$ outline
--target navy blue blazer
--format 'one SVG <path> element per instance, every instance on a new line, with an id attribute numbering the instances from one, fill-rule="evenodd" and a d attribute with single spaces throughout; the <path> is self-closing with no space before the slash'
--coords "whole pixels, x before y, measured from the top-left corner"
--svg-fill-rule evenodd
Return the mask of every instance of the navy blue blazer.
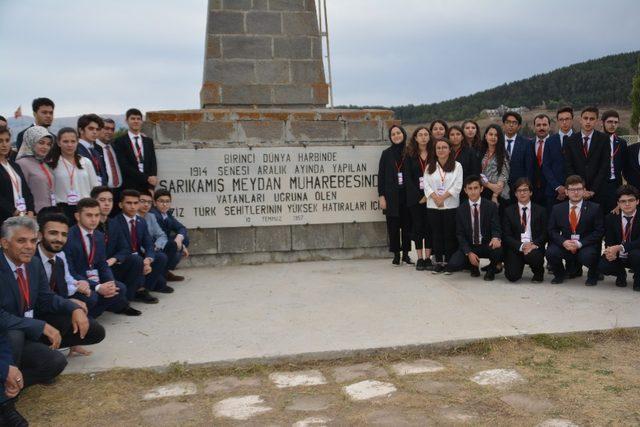
<path id="1" fill-rule="evenodd" d="M 56 268 L 55 273 L 56 287 L 53 291 L 60 296 L 64 298 L 68 298 L 68 287 L 66 282 L 65 273 L 65 268 L 64 261 L 60 257 L 56 257 Z M 35 255 L 35 259 L 42 261 L 39 250 L 36 250 Z"/>
<path id="2" fill-rule="evenodd" d="M 599 204 L 583 200 L 579 221 L 576 232 L 580 237 L 579 241 L 582 245 L 582 248 L 593 245 L 599 248 L 604 232 L 603 216 Z M 570 239 L 572 234 L 569 219 L 569 201 L 565 201 L 553 206 L 549 221 L 548 227 L 549 241 L 561 247 L 563 242 Z"/>
<path id="3" fill-rule="evenodd" d="M 109 235 L 108 242 L 109 249 L 106 251 L 121 262 L 120 257 L 125 257 L 134 252 L 131 243 L 131 237 L 127 220 L 123 214 L 119 214 L 109 220 L 108 231 Z M 149 234 L 146 221 L 139 216 L 136 216 L 136 227 L 139 249 L 138 253 L 146 258 L 155 258 L 155 254 L 153 240 Z M 124 251 L 126 249 L 126 256 Z"/>
<path id="4" fill-rule="evenodd" d="M 3 385 L 0 385 L 0 390 L 4 390 L 4 383 L 8 375 L 9 366 L 14 364 L 12 356 L 12 350 L 8 339 L 4 331 L 0 336 L 0 383 Z"/>
<path id="5" fill-rule="evenodd" d="M 606 247 L 622 244 L 627 253 L 631 251 L 640 249 L 640 223 L 639 225 L 637 215 L 633 218 L 629 240 L 625 243 L 622 242 L 623 238 L 623 231 L 621 214 L 615 214 L 609 213 L 605 219 L 605 245 Z"/>
<path id="6" fill-rule="evenodd" d="M 550 136 L 545 143 L 543 158 L 543 165 L 542 170 L 546 183 L 546 189 L 545 193 L 547 197 L 556 197 L 556 189 L 560 186 L 564 186 L 566 178 L 564 152 L 563 144 L 560 139 L 560 135 L 557 133 Z"/>
<path id="7" fill-rule="evenodd" d="M 101 148 L 98 144 L 94 144 L 94 148 L 97 154 L 95 158 L 85 146 L 79 143 L 78 142 L 77 150 L 78 154 L 89 159 L 93 166 L 97 176 L 101 178 L 102 185 L 108 185 L 108 176 L 106 168 L 106 164 L 104 160 L 102 146 Z"/>
<path id="8" fill-rule="evenodd" d="M 522 177 L 526 177 L 533 181 L 533 163 L 534 159 L 530 140 L 517 134 L 514 142 L 511 155 L 509 159 L 510 167 L 508 183 L 510 188 L 514 191 L 513 186 L 517 179 Z M 505 142 L 507 139 L 505 135 Z"/>
<path id="9" fill-rule="evenodd" d="M 17 281 L 14 274 L 6 260 L 4 253 L 0 251 L 0 330 L 20 330 L 24 332 L 26 337 L 31 340 L 37 340 L 42 334 L 45 322 L 36 318 L 25 318 L 22 309 L 22 298 Z M 79 308 L 75 303 L 56 294 L 50 289 L 44 269 L 39 259 L 32 259 L 26 266 L 26 277 L 29 284 L 31 305 L 27 310 L 34 309 L 37 318 L 38 313 L 69 314 Z"/>
<path id="10" fill-rule="evenodd" d="M 93 267 L 89 266 L 88 260 L 83 247 L 81 230 L 77 224 L 70 228 L 67 242 L 65 245 L 64 250 L 67 260 L 70 273 L 76 280 L 84 280 L 88 281 L 92 290 L 100 283 L 93 281 L 89 281 L 86 272 L 92 269 L 96 269 L 101 283 L 115 280 L 112 272 L 107 263 L 105 239 L 103 233 L 97 230 L 93 231 L 93 236 L 96 247 L 96 251 L 93 262 Z M 90 251 L 92 249 L 86 248 Z"/>
<path id="11" fill-rule="evenodd" d="M 575 132 L 566 140 L 564 150 L 566 171 L 567 175 L 578 175 L 582 177 L 585 182 L 586 189 L 596 193 L 596 197 L 600 198 L 605 183 L 609 180 L 610 172 L 610 142 L 608 136 L 594 129 L 587 157 L 585 158 L 583 150 L 583 142 L 581 132 Z"/>
<path id="12" fill-rule="evenodd" d="M 639 157 L 640 151 L 640 143 L 636 143 L 628 146 L 626 153 L 623 159 L 623 175 L 626 181 L 638 189 L 640 189 L 640 161 Z"/>
<path id="13" fill-rule="evenodd" d="M 183 244 L 188 247 L 189 245 L 189 240 L 186 227 L 175 218 L 172 214 L 172 210 L 169 211 L 166 219 L 163 218 L 161 213 L 155 208 L 152 208 L 151 212 L 154 214 L 160 226 L 167 236 L 172 239 L 178 234 L 182 234 L 184 237 Z"/>

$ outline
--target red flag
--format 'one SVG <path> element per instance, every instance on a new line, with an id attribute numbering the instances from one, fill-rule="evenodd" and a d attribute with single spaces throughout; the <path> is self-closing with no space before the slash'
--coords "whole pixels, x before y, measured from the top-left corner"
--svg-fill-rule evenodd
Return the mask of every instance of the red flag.
<path id="1" fill-rule="evenodd" d="M 22 117 L 22 115 L 21 106 L 19 106 L 14 113 L 14 118 L 18 119 L 18 118 Z"/>

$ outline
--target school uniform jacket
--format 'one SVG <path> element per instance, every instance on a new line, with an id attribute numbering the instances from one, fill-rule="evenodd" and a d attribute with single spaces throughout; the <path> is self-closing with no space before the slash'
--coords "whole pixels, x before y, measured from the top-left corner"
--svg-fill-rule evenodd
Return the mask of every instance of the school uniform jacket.
<path id="1" fill-rule="evenodd" d="M 517 202 L 506 208 L 503 215 L 502 228 L 502 238 L 504 245 L 507 249 L 518 253 L 522 244 L 521 237 L 521 210 Z M 548 239 L 547 222 L 547 216 L 545 208 L 532 202 L 530 216 L 531 238 L 531 242 L 543 250 Z"/>
<path id="2" fill-rule="evenodd" d="M 85 280 L 89 282 L 91 288 L 94 289 L 99 283 L 93 281 L 89 281 L 87 275 L 88 270 L 97 270 L 100 282 L 101 283 L 115 280 L 112 272 L 107 263 L 105 240 L 104 234 L 97 230 L 94 230 L 93 237 L 95 248 L 95 253 L 92 266 L 89 265 L 88 258 L 84 250 L 82 232 L 78 225 L 74 225 L 69 231 L 69 235 L 64 250 L 68 263 L 70 274 L 77 280 Z M 87 247 L 87 251 L 91 251 L 91 248 Z"/>
<path id="3" fill-rule="evenodd" d="M 497 205 L 490 200 L 482 198 L 479 206 L 481 245 L 488 244 L 492 238 L 501 238 L 501 230 L 498 209 Z M 461 202 L 456 212 L 456 234 L 460 248 L 466 256 L 472 249 L 473 237 L 473 233 L 471 211 L 471 207 L 468 200 Z"/>
<path id="4" fill-rule="evenodd" d="M 141 191 L 154 188 L 147 181 L 148 176 L 157 176 L 157 164 L 153 141 L 151 138 L 141 135 L 143 147 L 143 168 L 144 172 L 140 172 L 136 155 L 133 150 L 132 142 L 127 133 L 116 139 L 112 144 L 118 161 L 120 166 L 123 180 L 122 189 L 134 189 Z"/>
<path id="5" fill-rule="evenodd" d="M 604 232 L 603 220 L 600 206 L 595 203 L 583 200 L 578 224 L 576 232 L 580 237 L 579 241 L 582 245 L 582 249 L 588 246 L 596 246 L 600 245 Z M 548 230 L 550 243 L 561 246 L 565 240 L 570 240 L 572 233 L 569 220 L 570 204 L 568 200 L 564 202 L 554 205 L 549 219 Z"/>
<path id="6" fill-rule="evenodd" d="M 605 246 L 608 247 L 622 244 L 626 253 L 631 251 L 640 249 L 640 223 L 638 220 L 638 214 L 633 218 L 630 236 L 629 240 L 625 243 L 622 242 L 623 238 L 622 218 L 622 214 L 608 214 L 605 220 Z"/>

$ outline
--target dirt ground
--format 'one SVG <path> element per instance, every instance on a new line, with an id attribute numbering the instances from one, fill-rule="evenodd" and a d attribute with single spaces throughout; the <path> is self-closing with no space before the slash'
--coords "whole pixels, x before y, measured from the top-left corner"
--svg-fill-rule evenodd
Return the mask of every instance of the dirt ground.
<path id="1" fill-rule="evenodd" d="M 83 375 L 62 375 L 54 386 L 35 386 L 25 391 L 18 402 L 18 408 L 33 425 L 61 426 L 74 425 L 110 426 L 147 425 L 221 425 L 286 426 L 312 416 L 329 422 L 308 425 L 493 425 L 535 426 L 549 419 L 571 420 L 575 425 L 640 425 L 640 330 L 616 330 L 607 332 L 559 336 L 539 335 L 524 339 L 499 339 L 479 342 L 453 349 L 433 351 L 422 350 L 390 352 L 338 360 L 234 367 L 188 367 L 174 364 L 162 372 L 151 370 L 123 370 Z M 215 413 L 214 406 L 223 399 L 258 394 L 270 410 L 243 421 L 222 417 Z M 277 371 L 294 371 L 318 369 L 328 381 L 323 385 L 277 388 L 268 376 Z M 362 401 L 351 401 L 342 387 L 366 379 L 373 379 L 393 384 L 398 390 L 389 395 Z M 479 371 L 498 368 L 515 369 L 525 380 L 502 387 L 476 384 L 469 379 Z M 142 396 L 153 388 L 176 382 L 192 382 L 197 388 L 197 394 L 143 401 Z M 442 371 L 400 376 L 393 372 L 393 364 L 426 358 L 444 366 Z M 337 370 L 365 362 L 371 365 L 359 378 L 338 378 Z M 230 377 L 234 377 L 227 388 L 218 386 Z"/>

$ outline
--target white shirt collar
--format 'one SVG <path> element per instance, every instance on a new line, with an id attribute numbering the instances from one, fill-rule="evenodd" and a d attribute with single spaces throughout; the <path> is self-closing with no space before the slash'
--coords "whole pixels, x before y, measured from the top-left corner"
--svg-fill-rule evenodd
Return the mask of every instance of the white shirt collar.
<path id="1" fill-rule="evenodd" d="M 531 210 L 531 201 L 529 201 L 526 205 L 522 205 L 519 201 L 518 204 L 520 212 L 525 206 L 527 208 L 527 212 L 530 212 Z"/>
<path id="2" fill-rule="evenodd" d="M 38 244 L 38 250 L 40 254 L 41 260 L 42 258 L 43 263 L 49 260 L 54 260 L 54 262 L 56 258 L 56 254 L 53 255 L 53 257 L 48 257 L 44 252 L 41 244 Z"/>
<path id="3" fill-rule="evenodd" d="M 558 132 L 562 139 L 563 136 L 571 136 L 573 133 L 573 128 L 570 128 L 568 132 L 566 133 L 562 132 L 562 130 L 559 130 Z"/>
<path id="4" fill-rule="evenodd" d="M 78 223 L 78 227 L 81 232 L 81 235 L 84 237 L 88 236 L 86 235 L 89 234 L 93 234 L 93 231 L 90 231 L 86 229 L 79 224 Z"/>
<path id="5" fill-rule="evenodd" d="M 132 217 L 127 216 L 124 212 L 122 214 L 125 218 L 127 223 L 130 223 L 131 220 L 135 220 L 137 218 L 137 214 Z"/>
<path id="6" fill-rule="evenodd" d="M 585 133 L 581 131 L 582 138 L 588 137 L 590 141 L 591 137 L 592 138 L 594 131 L 592 130 L 589 135 L 583 134 Z"/>
<path id="7" fill-rule="evenodd" d="M 26 269 L 24 264 L 18 265 L 14 264 L 9 257 L 5 254 L 4 255 L 6 260 L 12 272 L 15 272 L 18 267 L 21 267 L 26 273 Z"/>
<path id="8" fill-rule="evenodd" d="M 624 216 L 629 216 L 623 213 L 625 212 L 620 211 L 622 212 L 620 214 L 623 219 L 624 219 Z M 634 217 L 635 217 L 635 216 L 637 212 L 637 210 L 634 210 L 633 214 L 630 216 Z"/>
<path id="9" fill-rule="evenodd" d="M 139 137 L 140 142 L 142 140 L 142 136 L 141 133 L 136 134 L 129 130 L 128 133 L 128 135 L 131 141 L 134 142 L 134 137 Z"/>
<path id="10" fill-rule="evenodd" d="M 542 139 L 544 143 L 545 141 L 545 144 L 550 135 L 548 133 L 546 137 Z M 535 139 L 535 143 L 537 144 L 540 140 L 540 138 L 536 136 Z"/>
<path id="11" fill-rule="evenodd" d="M 79 139 L 79 143 L 84 146 L 84 147 L 88 149 L 93 148 L 93 147 L 90 142 L 87 141 L 83 139 Z"/>
<path id="12" fill-rule="evenodd" d="M 577 207 L 577 211 L 580 211 L 584 200 L 582 200 L 578 203 L 574 205 Z M 572 208 L 570 207 L 574 206 L 573 202 L 569 201 L 569 207 Z"/>
<path id="13" fill-rule="evenodd" d="M 481 196 L 476 202 L 474 202 L 469 199 L 468 200 L 470 207 L 473 208 L 474 203 L 477 203 L 478 206 L 480 206 L 482 198 Z"/>

